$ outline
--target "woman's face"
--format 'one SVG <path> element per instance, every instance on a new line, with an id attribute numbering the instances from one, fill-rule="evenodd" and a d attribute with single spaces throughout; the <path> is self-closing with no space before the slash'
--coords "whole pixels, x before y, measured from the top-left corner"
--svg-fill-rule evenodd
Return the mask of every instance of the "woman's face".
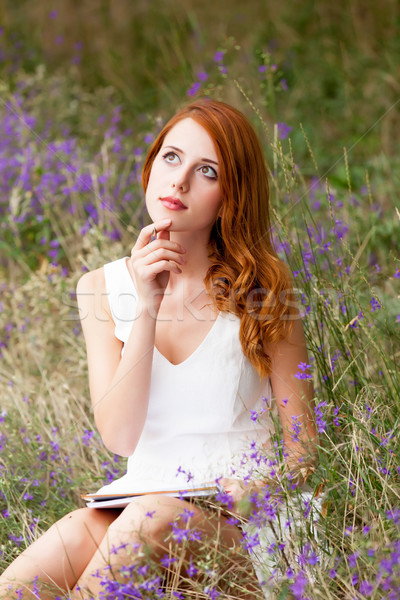
<path id="1" fill-rule="evenodd" d="M 218 178 L 220 167 L 212 138 L 203 127 L 191 118 L 185 118 L 174 126 L 165 137 L 162 146 L 153 163 L 146 192 L 146 204 L 149 215 L 153 221 L 169 218 L 173 221 L 169 231 L 203 232 L 209 235 L 222 203 L 222 198 Z"/>

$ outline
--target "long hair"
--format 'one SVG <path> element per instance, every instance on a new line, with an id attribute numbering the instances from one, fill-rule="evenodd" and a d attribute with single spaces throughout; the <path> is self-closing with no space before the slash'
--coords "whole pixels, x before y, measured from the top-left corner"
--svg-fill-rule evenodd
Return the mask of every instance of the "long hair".
<path id="1" fill-rule="evenodd" d="M 186 118 L 192 118 L 208 132 L 214 143 L 220 166 L 218 178 L 222 196 L 222 207 L 210 234 L 209 247 L 209 257 L 212 263 L 204 279 L 206 289 L 216 309 L 240 316 L 240 340 L 244 354 L 262 377 L 271 373 L 271 360 L 265 349 L 265 345 L 272 346 L 289 335 L 293 317 L 296 311 L 290 273 L 287 267 L 278 257 L 272 242 L 269 208 L 269 192 L 267 171 L 260 143 L 251 125 L 243 114 L 226 103 L 203 98 L 188 105 L 178 112 L 164 127 L 154 142 L 145 161 L 142 176 L 143 187 L 146 192 L 153 161 L 160 150 L 166 135 L 178 122 Z"/>

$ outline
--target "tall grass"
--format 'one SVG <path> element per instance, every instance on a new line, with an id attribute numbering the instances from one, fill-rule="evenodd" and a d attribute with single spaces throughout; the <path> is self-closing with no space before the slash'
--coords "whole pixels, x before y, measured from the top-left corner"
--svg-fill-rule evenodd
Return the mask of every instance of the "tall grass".
<path id="1" fill-rule="evenodd" d="M 130 596 L 144 597 L 240 598 L 249 584 L 244 561 L 249 549 L 256 556 L 262 542 L 264 562 L 275 566 L 269 585 L 275 598 L 397 598 L 400 584 L 399 418 L 400 292 L 398 173 L 398 157 L 375 147 L 395 117 L 388 114 L 372 147 L 365 138 L 351 138 L 366 160 L 353 164 L 354 152 L 338 143 L 329 165 L 322 155 L 323 135 L 316 146 L 293 114 L 289 124 L 279 117 L 285 93 L 281 82 L 292 68 L 281 64 L 272 51 L 258 54 L 253 73 L 244 79 L 234 57 L 243 55 L 229 39 L 216 57 L 212 51 L 204 77 L 181 75 L 177 96 L 182 100 L 196 91 L 231 100 L 249 115 L 260 134 L 269 166 L 276 246 L 291 268 L 302 309 L 311 363 L 298 376 L 312 377 L 316 391 L 315 414 L 320 435 L 319 462 L 307 482 L 321 506 L 314 510 L 277 468 L 277 493 L 267 489 L 247 507 L 251 528 L 233 560 L 211 546 L 190 563 L 184 560 L 180 535 L 174 537 L 162 570 L 148 558 L 145 570 L 132 566 Z M 74 296 L 76 284 L 81 273 L 128 254 L 145 219 L 139 182 L 141 165 L 148 145 L 172 104 L 172 97 L 160 103 L 159 111 L 133 118 L 112 86 L 89 92 L 71 78 L 73 71 L 52 74 L 43 66 L 17 71 L 2 82 L 0 161 L 1 180 L 0 417 L 0 570 L 56 519 L 81 503 L 79 494 L 122 474 L 125 461 L 107 452 L 95 430 L 90 407 L 85 350 Z M 361 48 L 367 43 L 356 3 L 352 5 L 351 20 Z M 274 453 L 259 464 L 281 463 L 282 433 L 277 419 Z M 275 510 L 290 500 L 291 536 Z M 114 598 L 120 590 L 118 582 L 105 587 L 105 597 Z M 278 538 L 264 543 L 257 535 L 266 529 Z M 364 112 L 365 127 L 374 125 L 375 112 Z M 324 3 L 316 12 L 320 24 L 328 9 Z M 316 23 L 303 23 L 304 30 L 315 32 Z M 369 21 L 370 31 L 379 24 Z M 377 152 L 368 155 L 365 146 Z"/>

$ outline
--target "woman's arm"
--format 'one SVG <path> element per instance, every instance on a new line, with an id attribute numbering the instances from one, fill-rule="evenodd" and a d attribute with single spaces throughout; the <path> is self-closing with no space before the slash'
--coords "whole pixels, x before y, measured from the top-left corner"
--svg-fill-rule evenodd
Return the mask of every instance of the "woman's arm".
<path id="1" fill-rule="evenodd" d="M 103 268 L 84 274 L 77 283 L 77 298 L 82 327 L 86 343 L 88 363 L 90 391 L 96 424 L 106 446 L 112 451 L 123 456 L 128 456 L 132 454 L 139 440 L 147 414 L 157 315 L 168 280 L 168 271 L 181 272 L 177 264 L 181 251 L 177 244 L 169 240 L 166 230 L 170 223 L 158 222 L 157 231 L 163 230 L 158 239 L 149 243 L 153 225 L 143 228 L 133 250 L 129 264 L 129 268 L 134 274 L 138 295 L 137 310 L 130 334 L 121 357 L 122 344 L 114 335 L 115 325 L 111 317 L 106 294 Z"/>
<path id="2" fill-rule="evenodd" d="M 266 351 L 272 359 L 270 379 L 273 393 L 277 406 L 282 425 L 285 447 L 288 454 L 286 461 L 289 467 L 297 477 L 297 482 L 301 482 L 301 473 L 305 474 L 307 467 L 310 467 L 315 459 L 318 439 L 314 416 L 314 408 L 313 403 L 314 393 L 311 379 L 295 377 L 297 376 L 307 377 L 307 372 L 302 371 L 299 367 L 300 363 L 308 365 L 308 358 L 302 321 L 300 317 L 293 322 L 293 326 L 290 336 L 272 347 L 266 346 Z"/>
<path id="3" fill-rule="evenodd" d="M 283 435 L 287 454 L 286 463 L 293 476 L 293 482 L 300 485 L 305 481 L 315 462 L 317 446 L 317 432 L 314 418 L 313 401 L 314 394 L 311 381 L 307 379 L 299 379 L 294 376 L 302 372 L 298 365 L 301 363 L 308 364 L 308 358 L 303 327 L 300 317 L 294 321 L 290 336 L 272 347 L 265 343 L 265 350 L 269 355 L 272 361 L 270 378 L 272 390 L 277 406 L 283 429 Z M 236 479 L 224 478 L 219 481 L 226 492 L 230 494 L 233 501 L 233 511 L 238 511 L 238 503 L 252 492 L 263 487 L 268 483 L 274 483 L 273 479 L 258 479 L 246 483 Z"/>
<path id="4" fill-rule="evenodd" d="M 82 275 L 77 286 L 77 297 L 82 327 L 86 343 L 90 392 L 96 425 L 105 444 L 111 451 L 124 456 L 129 456 L 136 446 L 146 418 L 155 331 L 155 320 L 144 311 L 134 320 L 131 332 L 121 358 L 122 343 L 114 335 L 115 324 L 110 314 L 105 291 L 104 272 L 102 268 Z"/>

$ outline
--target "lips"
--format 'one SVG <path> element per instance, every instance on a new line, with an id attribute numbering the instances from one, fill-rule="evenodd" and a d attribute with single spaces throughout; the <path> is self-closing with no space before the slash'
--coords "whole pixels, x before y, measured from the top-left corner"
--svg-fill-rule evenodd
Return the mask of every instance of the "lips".
<path id="1" fill-rule="evenodd" d="M 168 208 L 172 210 L 184 210 L 188 208 L 178 199 L 174 197 L 161 197 L 160 200 L 164 207 Z"/>

